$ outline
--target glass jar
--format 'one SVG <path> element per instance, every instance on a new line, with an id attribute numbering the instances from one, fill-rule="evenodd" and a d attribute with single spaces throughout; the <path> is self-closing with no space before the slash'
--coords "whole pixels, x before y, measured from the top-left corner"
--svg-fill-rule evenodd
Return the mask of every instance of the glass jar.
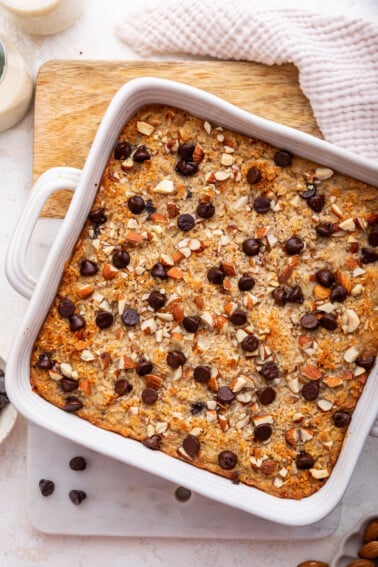
<path id="1" fill-rule="evenodd" d="M 10 13 L 13 20 L 17 26 L 27 33 L 38 35 L 47 35 L 56 33 L 61 31 L 72 25 L 82 13 L 84 5 L 84 0 L 0 0 L 0 4 Z"/>

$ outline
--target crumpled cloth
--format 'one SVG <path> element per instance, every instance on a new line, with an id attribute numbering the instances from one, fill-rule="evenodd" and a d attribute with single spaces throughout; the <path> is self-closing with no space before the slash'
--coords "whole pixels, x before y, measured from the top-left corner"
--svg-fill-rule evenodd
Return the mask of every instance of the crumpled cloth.
<path id="1" fill-rule="evenodd" d="M 300 7 L 269 6 L 268 2 L 241 0 L 177 0 L 162 2 L 151 10 L 142 9 L 117 25 L 116 31 L 118 36 L 142 55 L 183 53 L 195 55 L 210 56 L 225 60 L 248 60 L 270 65 L 274 64 L 293 63 L 299 70 L 300 87 L 309 100 L 319 127 L 326 140 L 369 158 L 378 161 L 378 22 L 351 15 L 334 14 L 330 16 Z"/>

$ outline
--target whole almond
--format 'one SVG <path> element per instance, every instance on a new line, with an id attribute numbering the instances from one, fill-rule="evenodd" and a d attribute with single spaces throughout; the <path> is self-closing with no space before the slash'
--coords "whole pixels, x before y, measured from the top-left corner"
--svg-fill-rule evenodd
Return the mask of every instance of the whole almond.
<path id="1" fill-rule="evenodd" d="M 375 567 L 375 563 L 373 561 L 366 559 L 356 559 L 347 565 L 347 567 Z"/>
<path id="2" fill-rule="evenodd" d="M 148 386 L 157 390 L 161 387 L 163 380 L 161 376 L 153 375 L 155 374 L 148 374 L 144 376 L 144 378 L 147 386 Z"/>
<path id="3" fill-rule="evenodd" d="M 378 541 L 370 541 L 360 548 L 358 554 L 361 558 L 372 559 L 377 558 L 378 556 Z"/>
<path id="4" fill-rule="evenodd" d="M 309 560 L 299 564 L 297 567 L 328 567 L 330 566 L 326 563 L 321 561 L 312 560 Z"/>
<path id="5" fill-rule="evenodd" d="M 271 460 L 267 459 L 262 462 L 260 469 L 262 474 L 268 476 L 276 472 L 277 464 L 274 460 Z"/>
<path id="6" fill-rule="evenodd" d="M 373 519 L 368 525 L 365 530 L 363 540 L 365 543 L 368 542 L 378 539 L 378 519 Z"/>

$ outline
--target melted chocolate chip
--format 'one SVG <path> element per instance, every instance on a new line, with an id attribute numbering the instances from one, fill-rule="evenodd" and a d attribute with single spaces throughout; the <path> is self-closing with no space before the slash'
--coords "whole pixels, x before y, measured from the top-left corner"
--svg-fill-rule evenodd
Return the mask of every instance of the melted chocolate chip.
<path id="1" fill-rule="evenodd" d="M 138 163 L 146 161 L 151 159 L 151 155 L 145 145 L 142 145 L 138 147 L 133 156 L 133 160 Z"/>
<path id="2" fill-rule="evenodd" d="M 308 184 L 307 187 L 307 189 L 299 195 L 302 199 L 306 200 L 311 198 L 315 196 L 317 192 L 317 187 L 313 184 Z"/>
<path id="3" fill-rule="evenodd" d="M 165 304 L 167 300 L 167 299 L 166 295 L 156 290 L 151 292 L 148 298 L 148 302 L 151 307 L 156 311 L 162 308 Z"/>
<path id="4" fill-rule="evenodd" d="M 107 217 L 104 212 L 104 208 L 99 208 L 89 213 L 88 218 L 93 224 L 98 225 L 104 224 L 107 220 Z"/>
<path id="5" fill-rule="evenodd" d="M 308 313 L 301 317 L 300 322 L 301 325 L 304 329 L 309 330 L 314 330 L 319 326 L 319 322 L 317 318 L 314 314 L 310 313 Z"/>
<path id="6" fill-rule="evenodd" d="M 309 382 L 304 385 L 302 389 L 301 393 L 304 399 L 308 401 L 312 401 L 316 399 L 318 397 L 319 393 L 319 385 L 317 382 L 313 381 L 314 382 Z"/>
<path id="7" fill-rule="evenodd" d="M 152 267 L 151 272 L 151 276 L 155 278 L 163 279 L 167 279 L 168 278 L 167 274 L 167 270 L 165 266 L 161 263 L 157 263 Z"/>
<path id="8" fill-rule="evenodd" d="M 314 211 L 318 213 L 323 209 L 325 202 L 325 196 L 322 194 L 318 194 L 308 199 L 307 202 L 308 206 Z"/>
<path id="9" fill-rule="evenodd" d="M 87 496 L 85 492 L 81 490 L 71 490 L 69 493 L 69 497 L 71 501 L 74 505 L 79 505 L 85 500 Z"/>
<path id="10" fill-rule="evenodd" d="M 244 291 L 248 291 L 252 289 L 254 287 L 255 283 L 255 279 L 247 274 L 248 273 L 244 273 L 242 277 L 240 278 L 238 282 L 238 286 L 239 290 Z"/>
<path id="11" fill-rule="evenodd" d="M 122 320 L 125 326 L 129 326 L 130 327 L 135 326 L 139 323 L 140 317 L 136 309 L 131 308 L 126 310 L 125 310 L 123 314 L 122 315 Z"/>
<path id="12" fill-rule="evenodd" d="M 94 275 L 98 272 L 98 268 L 96 264 L 96 263 L 93 262 L 88 260 L 83 260 L 80 264 L 80 274 L 84 276 L 90 276 Z"/>
<path id="13" fill-rule="evenodd" d="M 85 327 L 86 325 L 85 321 L 81 316 L 77 315 L 72 315 L 69 319 L 69 324 L 71 332 L 75 332 Z"/>
<path id="14" fill-rule="evenodd" d="M 236 465 L 238 460 L 236 454 L 230 451 L 222 451 L 218 456 L 218 463 L 221 468 L 225 470 L 229 470 L 234 468 Z"/>
<path id="15" fill-rule="evenodd" d="M 207 407 L 206 404 L 205 404 L 201 402 L 195 402 L 191 404 L 191 414 L 194 416 L 198 415 Z"/>
<path id="16" fill-rule="evenodd" d="M 242 247 L 244 253 L 248 256 L 254 256 L 258 254 L 260 250 L 261 246 L 261 242 L 258 240 L 254 238 L 248 238 L 243 242 Z"/>
<path id="17" fill-rule="evenodd" d="M 276 304 L 280 306 L 284 306 L 286 302 L 287 298 L 286 292 L 284 288 L 282 287 L 277 287 L 279 288 L 275 288 L 272 292 L 272 297 L 273 297 Z"/>
<path id="18" fill-rule="evenodd" d="M 375 356 L 373 355 L 363 354 L 359 356 L 358 357 L 355 362 L 357 365 L 365 369 L 365 370 L 369 370 L 374 366 L 375 362 Z"/>
<path id="19" fill-rule="evenodd" d="M 96 317 L 95 322 L 98 328 L 104 329 L 108 328 L 113 324 L 113 320 L 114 320 L 113 316 L 110 312 L 104 311 L 102 311 L 96 315 Z"/>
<path id="20" fill-rule="evenodd" d="M 376 262 L 378 259 L 378 253 L 372 249 L 370 248 L 365 247 L 361 248 L 361 260 L 363 264 L 367 264 Z"/>
<path id="21" fill-rule="evenodd" d="M 189 214 L 180 214 L 177 220 L 177 226 L 183 231 L 187 232 L 191 230 L 194 226 L 195 224 L 195 220 L 193 216 Z"/>
<path id="22" fill-rule="evenodd" d="M 200 365 L 195 368 L 193 373 L 194 377 L 195 380 L 200 383 L 206 383 L 210 380 L 211 376 L 211 367 L 207 366 Z"/>
<path id="23" fill-rule="evenodd" d="M 197 173 L 198 171 L 198 164 L 193 161 L 189 161 L 181 160 L 179 161 L 178 161 L 175 168 L 176 172 L 184 176 L 191 176 Z"/>
<path id="24" fill-rule="evenodd" d="M 270 209 L 271 204 L 269 199 L 265 197 L 261 196 L 254 198 L 253 205 L 253 207 L 256 212 L 260 214 L 266 214 Z"/>
<path id="25" fill-rule="evenodd" d="M 261 389 L 257 390 L 257 395 L 260 402 L 264 405 L 268 405 L 272 403 L 275 399 L 276 398 L 276 394 L 275 390 L 271 387 L 267 386 L 268 387 L 259 388 Z"/>
<path id="26" fill-rule="evenodd" d="M 156 390 L 155 389 L 150 387 L 146 387 L 142 392 L 141 397 L 142 397 L 142 401 L 147 405 L 151 405 L 155 404 L 158 398 L 158 394 Z"/>
<path id="27" fill-rule="evenodd" d="M 183 160 L 187 161 L 191 161 L 193 156 L 193 153 L 195 149 L 195 145 L 190 143 L 184 143 L 179 145 L 178 150 L 178 154 Z"/>
<path id="28" fill-rule="evenodd" d="M 223 271 L 219 268 L 213 267 L 208 270 L 207 277 L 208 281 L 213 284 L 222 284 L 225 277 L 225 275 Z"/>
<path id="29" fill-rule="evenodd" d="M 378 228 L 376 227 L 369 232 L 368 238 L 368 242 L 370 246 L 377 247 L 378 245 Z"/>
<path id="30" fill-rule="evenodd" d="M 217 400 L 222 403 L 230 403 L 235 399 L 236 395 L 228 386 L 224 386 L 224 387 L 219 388 L 217 394 Z"/>
<path id="31" fill-rule="evenodd" d="M 236 326 L 244 325 L 247 321 L 247 313 L 241 310 L 242 309 L 237 309 L 231 314 L 230 319 L 231 323 Z"/>
<path id="32" fill-rule="evenodd" d="M 87 465 L 85 458 L 80 456 L 75 456 L 77 457 L 74 457 L 70 460 L 69 465 L 70 469 L 76 471 L 82 471 L 86 469 Z"/>
<path id="33" fill-rule="evenodd" d="M 142 213 L 145 208 L 145 203 L 144 199 L 140 196 L 138 195 L 134 195 L 127 200 L 128 207 L 132 213 L 137 215 Z"/>
<path id="34" fill-rule="evenodd" d="M 160 447 L 162 443 L 162 439 L 160 435 L 156 434 L 146 438 L 143 440 L 143 444 L 148 448 L 153 450 L 157 450 L 161 448 Z"/>
<path id="35" fill-rule="evenodd" d="M 47 353 L 41 353 L 38 358 L 36 365 L 39 368 L 44 370 L 48 370 L 52 368 L 53 366 L 53 362 Z"/>
<path id="36" fill-rule="evenodd" d="M 269 362 L 264 363 L 262 367 L 259 372 L 266 380 L 273 380 L 279 377 L 279 369 L 277 365 L 277 364 L 272 361 L 267 361 Z"/>
<path id="37" fill-rule="evenodd" d="M 271 437 L 272 433 L 272 428 L 270 424 L 264 424 L 257 425 L 254 430 L 254 440 L 257 441 L 265 441 L 269 439 Z"/>
<path id="38" fill-rule="evenodd" d="M 136 369 L 136 373 L 140 376 L 144 376 L 152 372 L 153 366 L 152 362 L 151 362 L 147 360 L 140 360 L 137 364 Z"/>
<path id="39" fill-rule="evenodd" d="M 115 250 L 112 257 L 112 262 L 115 267 L 119 269 L 121 269 L 125 268 L 129 265 L 130 261 L 130 256 L 128 252 L 124 250 Z"/>
<path id="40" fill-rule="evenodd" d="M 132 150 L 131 146 L 128 142 L 124 141 L 125 142 L 120 142 L 115 146 L 114 151 L 114 156 L 116 160 L 124 160 L 128 158 L 131 154 Z"/>
<path id="41" fill-rule="evenodd" d="M 50 480 L 42 479 L 39 482 L 39 488 L 41 493 L 44 497 L 48 497 L 49 496 L 54 492 L 55 486 L 54 482 Z"/>
<path id="42" fill-rule="evenodd" d="M 335 330 L 337 327 L 337 321 L 335 315 L 331 314 L 325 314 L 321 316 L 319 320 L 319 324 L 324 328 L 330 331 Z"/>
<path id="43" fill-rule="evenodd" d="M 60 380 L 60 385 L 63 391 L 65 392 L 69 392 L 73 391 L 79 387 L 79 383 L 78 381 L 71 378 L 67 378 L 65 377 Z"/>
<path id="44" fill-rule="evenodd" d="M 253 335 L 249 335 L 243 339 L 241 343 L 241 347 L 243 351 L 248 352 L 252 352 L 256 350 L 258 346 L 259 342 L 257 338 Z"/>
<path id="45" fill-rule="evenodd" d="M 262 178 L 260 169 L 255 166 L 252 167 L 248 169 L 246 179 L 247 177 L 247 182 L 251 185 L 257 184 L 261 179 Z"/>
<path id="46" fill-rule="evenodd" d="M 324 222 L 317 225 L 316 225 L 315 229 L 318 235 L 326 238 L 331 236 L 333 232 L 333 224 L 330 222 Z"/>
<path id="47" fill-rule="evenodd" d="M 120 378 L 122 379 L 117 380 L 114 386 L 115 393 L 121 396 L 131 392 L 133 388 L 131 384 L 127 381 L 129 380 L 124 379 Z"/>
<path id="48" fill-rule="evenodd" d="M 332 288 L 330 296 L 330 299 L 333 303 L 333 301 L 342 302 L 346 299 L 348 294 L 347 291 L 343 285 L 337 284 Z"/>
<path id="49" fill-rule="evenodd" d="M 146 202 L 145 210 L 148 215 L 147 219 L 149 220 L 151 216 L 157 209 L 154 205 L 151 199 L 148 199 Z"/>
<path id="50" fill-rule="evenodd" d="M 197 208 L 197 214 L 200 218 L 207 219 L 213 217 L 215 213 L 215 209 L 214 205 L 210 202 L 200 202 Z"/>
<path id="51" fill-rule="evenodd" d="M 287 291 L 286 296 L 286 301 L 288 302 L 302 304 L 304 300 L 304 296 L 302 290 L 300 286 L 297 285 Z"/>
<path id="52" fill-rule="evenodd" d="M 304 247 L 304 242 L 299 238 L 294 236 L 287 240 L 285 244 L 285 250 L 287 254 L 291 256 L 299 254 L 303 249 Z"/>
<path id="53" fill-rule="evenodd" d="M 83 406 L 82 402 L 76 397 L 73 396 L 69 397 L 65 400 L 65 404 L 63 408 L 66 412 L 71 413 L 75 412 L 79 410 L 83 407 Z"/>
<path id="54" fill-rule="evenodd" d="M 179 366 L 183 366 L 184 365 L 186 361 L 186 357 L 183 352 L 175 350 L 174 351 L 170 351 L 167 356 L 167 364 L 171 367 L 175 369 L 179 368 Z"/>
<path id="55" fill-rule="evenodd" d="M 296 466 L 298 470 L 307 470 L 313 467 L 313 466 L 315 462 L 311 455 L 304 451 L 300 451 L 295 460 Z"/>
<path id="56" fill-rule="evenodd" d="M 199 316 L 188 316 L 183 319 L 182 323 L 185 330 L 191 333 L 195 333 L 198 330 L 200 323 L 201 320 Z"/>
<path id="57" fill-rule="evenodd" d="M 193 458 L 197 456 L 199 452 L 200 448 L 200 443 L 198 439 L 194 436 L 189 434 L 183 441 L 183 447 L 186 452 L 189 456 Z"/>
<path id="58" fill-rule="evenodd" d="M 344 410 L 340 410 L 335 412 L 332 417 L 333 417 L 333 421 L 335 426 L 339 428 L 343 428 L 348 426 L 351 420 L 351 416 L 350 413 Z"/>
<path id="59" fill-rule="evenodd" d="M 331 287 L 335 281 L 335 277 L 333 273 L 330 270 L 326 269 L 319 269 L 315 274 L 316 279 L 319 284 L 325 287 Z"/>
<path id="60" fill-rule="evenodd" d="M 285 167 L 289 166 L 292 162 L 293 155 L 289 151 L 285 150 L 280 150 L 275 153 L 274 158 L 274 162 L 280 167 Z"/>

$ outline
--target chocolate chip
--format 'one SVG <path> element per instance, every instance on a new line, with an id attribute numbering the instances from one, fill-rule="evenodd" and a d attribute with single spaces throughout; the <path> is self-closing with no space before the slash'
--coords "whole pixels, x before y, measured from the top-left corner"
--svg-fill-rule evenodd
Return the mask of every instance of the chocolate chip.
<path id="1" fill-rule="evenodd" d="M 177 220 L 177 227 L 186 232 L 190 231 L 194 226 L 195 224 L 195 220 L 193 216 L 189 214 L 180 214 Z"/>
<path id="2" fill-rule="evenodd" d="M 121 269 L 125 268 L 129 265 L 130 261 L 130 256 L 128 252 L 124 250 L 115 250 L 112 257 L 112 262 L 115 267 L 119 269 Z"/>
<path id="3" fill-rule="evenodd" d="M 196 211 L 198 216 L 201 218 L 207 219 L 212 217 L 215 213 L 215 209 L 214 205 L 210 202 L 201 202 L 198 206 Z"/>
<path id="4" fill-rule="evenodd" d="M 124 324 L 125 325 L 130 327 L 135 326 L 139 323 L 140 317 L 136 309 L 131 308 L 126 310 L 125 310 L 122 315 L 122 320 Z"/>
<path id="5" fill-rule="evenodd" d="M 373 355 L 363 354 L 359 356 L 358 357 L 355 362 L 357 365 L 365 369 L 365 370 L 369 370 L 374 366 L 375 362 L 375 356 Z"/>
<path id="6" fill-rule="evenodd" d="M 264 363 L 262 367 L 259 372 L 266 380 L 273 380 L 279 377 L 279 369 L 277 365 L 277 364 L 272 361 L 267 361 L 269 362 Z"/>
<path id="7" fill-rule="evenodd" d="M 319 320 L 319 324 L 324 328 L 330 331 L 335 330 L 337 327 L 337 321 L 335 315 L 331 314 L 325 314 L 321 316 Z"/>
<path id="8" fill-rule="evenodd" d="M 127 200 L 128 207 L 132 213 L 138 215 L 142 213 L 145 208 L 145 203 L 144 199 L 140 196 L 138 195 L 134 195 Z"/>
<path id="9" fill-rule="evenodd" d="M 236 454 L 230 451 L 222 451 L 218 456 L 218 460 L 219 466 L 223 469 L 228 470 L 233 469 L 236 465 L 238 460 Z"/>
<path id="10" fill-rule="evenodd" d="M 253 335 L 249 335 L 243 339 L 241 343 L 241 347 L 243 351 L 248 352 L 252 352 L 256 350 L 258 346 L 259 342 L 257 338 Z"/>
<path id="11" fill-rule="evenodd" d="M 148 215 L 147 219 L 148 218 L 149 220 L 151 216 L 155 211 L 156 213 L 157 209 L 154 205 L 151 199 L 148 199 L 146 202 L 145 210 Z"/>
<path id="12" fill-rule="evenodd" d="M 185 198 L 187 199 L 191 199 L 193 196 L 193 192 L 189 189 L 186 190 L 186 194 Z"/>
<path id="13" fill-rule="evenodd" d="M 94 275 L 98 272 L 98 268 L 96 264 L 96 263 L 93 262 L 88 260 L 83 260 L 80 265 L 80 274 L 84 276 L 90 276 Z"/>
<path id="14" fill-rule="evenodd" d="M 315 196 L 317 192 L 317 187 L 313 184 L 308 184 L 307 187 L 307 189 L 299 195 L 302 199 L 306 200 L 311 198 Z"/>
<path id="15" fill-rule="evenodd" d="M 268 405 L 272 403 L 275 399 L 276 398 L 276 394 L 275 390 L 271 387 L 267 386 L 268 387 L 259 388 L 261 389 L 257 390 L 257 395 L 260 402 L 264 405 Z"/>
<path id="16" fill-rule="evenodd" d="M 80 505 L 86 498 L 87 496 L 85 492 L 81 490 L 71 490 L 69 493 L 69 497 L 72 503 L 76 505 Z"/>
<path id="17" fill-rule="evenodd" d="M 168 279 L 166 267 L 161 263 L 157 263 L 152 267 L 151 272 L 151 276 L 155 278 L 164 279 Z"/>
<path id="18" fill-rule="evenodd" d="M 326 269 L 319 269 L 315 274 L 316 279 L 319 284 L 325 287 L 331 287 L 335 281 L 335 277 L 333 273 L 330 270 Z"/>
<path id="19" fill-rule="evenodd" d="M 367 264 L 375 262 L 378 260 L 378 253 L 373 250 L 373 249 L 365 247 L 364 247 L 362 248 L 361 249 L 361 260 L 363 264 Z"/>
<path id="20" fill-rule="evenodd" d="M 273 297 L 276 304 L 280 306 L 284 306 L 286 302 L 287 298 L 285 289 L 282 287 L 277 287 L 279 288 L 275 288 L 272 292 L 272 297 Z"/>
<path id="21" fill-rule="evenodd" d="M 131 146 L 128 142 L 124 141 L 125 142 L 120 142 L 115 146 L 114 151 L 114 156 L 116 160 L 126 160 L 131 154 L 132 150 Z"/>
<path id="22" fill-rule="evenodd" d="M 143 359 L 138 362 L 136 368 L 136 373 L 140 376 L 144 376 L 152 372 L 153 366 L 152 362 Z"/>
<path id="23" fill-rule="evenodd" d="M 248 169 L 246 179 L 247 177 L 247 182 L 252 185 L 257 184 L 261 179 L 261 173 L 260 169 L 255 166 L 252 166 L 252 167 Z"/>
<path id="24" fill-rule="evenodd" d="M 175 168 L 176 172 L 184 176 L 191 176 L 197 173 L 198 171 L 198 164 L 193 161 L 189 161 L 181 160 L 179 161 L 178 161 Z"/>
<path id="25" fill-rule="evenodd" d="M 271 204 L 269 199 L 265 197 L 261 196 L 254 198 L 253 205 L 253 207 L 256 212 L 260 214 L 264 214 L 268 212 L 270 210 L 270 206 Z"/>
<path id="26" fill-rule="evenodd" d="M 271 425 L 267 424 L 263 424 L 257 425 L 254 430 L 254 440 L 257 441 L 265 441 L 269 439 L 271 437 L 272 433 L 272 429 Z"/>
<path id="27" fill-rule="evenodd" d="M 198 455 L 200 448 L 200 443 L 196 437 L 192 435 L 189 434 L 183 441 L 183 447 L 186 452 L 189 456 L 193 458 Z"/>
<path id="28" fill-rule="evenodd" d="M 333 224 L 330 222 L 324 222 L 317 225 L 316 225 L 315 229 L 318 235 L 324 237 L 329 237 L 332 235 L 333 231 Z"/>
<path id="29" fill-rule="evenodd" d="M 104 212 L 104 208 L 98 208 L 91 212 L 88 216 L 88 218 L 93 224 L 98 225 L 104 224 L 107 220 L 107 217 Z"/>
<path id="30" fill-rule="evenodd" d="M 146 387 L 142 392 L 142 401 L 147 405 L 154 405 L 158 398 L 158 394 L 156 390 L 155 389 L 150 387 Z"/>
<path id="31" fill-rule="evenodd" d="M 261 246 L 261 242 L 258 240 L 254 238 L 248 238 L 243 242 L 242 247 L 244 253 L 248 256 L 254 256 L 258 254 L 260 250 Z"/>
<path id="32" fill-rule="evenodd" d="M 302 304 L 304 300 L 304 296 L 302 290 L 300 286 L 296 285 L 287 292 L 286 297 L 286 301 L 288 302 Z"/>
<path id="33" fill-rule="evenodd" d="M 102 329 L 108 328 L 113 324 L 113 320 L 114 320 L 113 316 L 110 312 L 104 311 L 100 312 L 96 316 L 95 322 L 97 326 L 98 327 Z"/>
<path id="34" fill-rule="evenodd" d="M 313 330 L 317 328 L 319 324 L 319 322 L 317 318 L 314 314 L 310 313 L 308 313 L 301 317 L 300 322 L 301 325 L 304 329 L 309 330 Z"/>
<path id="35" fill-rule="evenodd" d="M 183 352 L 175 350 L 173 351 L 168 352 L 167 359 L 167 364 L 171 367 L 175 369 L 179 368 L 179 366 L 183 366 L 184 365 L 186 361 L 186 357 Z"/>
<path id="36" fill-rule="evenodd" d="M 339 428 L 343 428 L 348 426 L 351 420 L 351 416 L 350 413 L 344 410 L 340 410 L 335 412 L 332 417 L 333 417 L 333 421 L 335 426 Z"/>
<path id="37" fill-rule="evenodd" d="M 79 383 L 78 381 L 71 378 L 70 378 L 65 377 L 60 380 L 60 384 L 63 391 L 65 392 L 69 392 L 73 391 L 79 387 Z"/>
<path id="38" fill-rule="evenodd" d="M 242 309 L 237 309 L 231 314 L 230 319 L 231 323 L 236 326 L 244 325 L 247 321 L 247 313 L 241 310 Z"/>
<path id="39" fill-rule="evenodd" d="M 313 458 L 308 453 L 304 451 L 300 451 L 296 458 L 295 462 L 296 464 L 297 469 L 302 470 L 307 470 L 313 467 L 313 466 L 315 462 Z"/>
<path id="40" fill-rule="evenodd" d="M 373 228 L 370 232 L 368 236 L 368 242 L 371 246 L 376 247 L 378 246 L 378 228 Z"/>
<path id="41" fill-rule="evenodd" d="M 41 353 L 38 358 L 36 365 L 39 368 L 44 370 L 48 370 L 52 368 L 53 366 L 53 362 L 47 353 Z"/>
<path id="42" fill-rule="evenodd" d="M 151 155 L 145 145 L 140 145 L 137 149 L 133 155 L 133 160 L 138 163 L 146 161 L 151 159 Z"/>
<path id="43" fill-rule="evenodd" d="M 72 315 L 69 319 L 69 324 L 71 332 L 75 332 L 85 327 L 86 325 L 85 321 L 81 316 L 77 315 Z"/>
<path id="44" fill-rule="evenodd" d="M 54 492 L 55 486 L 54 482 L 50 480 L 42 479 L 39 482 L 39 488 L 41 493 L 44 497 L 48 497 L 49 496 Z"/>
<path id="45" fill-rule="evenodd" d="M 187 161 L 191 161 L 193 156 L 193 153 L 195 149 L 195 145 L 190 143 L 184 143 L 179 145 L 178 150 L 178 154 L 183 160 Z"/>
<path id="46" fill-rule="evenodd" d="M 182 323 L 185 330 L 191 333 L 195 333 L 198 330 L 200 323 L 201 320 L 199 316 L 188 316 L 183 319 Z"/>
<path id="47" fill-rule="evenodd" d="M 316 382 L 307 382 L 303 387 L 301 392 L 304 399 L 308 401 L 312 401 L 316 399 L 318 397 L 319 393 L 319 384 Z"/>
<path id="48" fill-rule="evenodd" d="M 195 367 L 193 374 L 196 381 L 200 383 L 206 383 L 210 380 L 211 376 L 211 367 L 207 366 L 200 365 L 200 366 Z"/>
<path id="49" fill-rule="evenodd" d="M 73 396 L 66 398 L 64 407 L 63 409 L 67 412 L 72 413 L 80 410 L 83 406 L 82 402 L 76 397 Z"/>
<path id="50" fill-rule="evenodd" d="M 274 158 L 274 162 L 280 167 L 285 167 L 289 166 L 292 162 L 293 155 L 289 151 L 285 150 L 280 150 L 275 153 Z"/>
<path id="51" fill-rule="evenodd" d="M 207 274 L 207 278 L 210 283 L 215 284 L 222 284 L 225 277 L 225 275 L 223 271 L 219 268 L 213 267 L 208 270 Z"/>
<path id="52" fill-rule="evenodd" d="M 304 247 L 304 243 L 300 238 L 296 237 L 292 237 L 286 241 L 285 246 L 285 250 L 287 254 L 291 256 L 299 254 L 303 249 Z"/>
<path id="53" fill-rule="evenodd" d="M 217 394 L 217 400 L 222 403 L 230 403 L 235 399 L 236 395 L 228 386 L 224 386 L 224 387 L 219 388 Z"/>
<path id="54" fill-rule="evenodd" d="M 148 448 L 152 450 L 159 450 L 162 443 L 162 439 L 160 435 L 156 434 L 146 438 L 143 440 L 143 444 Z"/>
<path id="55" fill-rule="evenodd" d="M 71 459 L 69 463 L 69 466 L 72 470 L 77 471 L 82 471 L 86 469 L 87 464 L 85 458 L 84 458 L 80 456 L 76 456 Z"/>
<path id="56" fill-rule="evenodd" d="M 194 416 L 198 415 L 207 407 L 206 404 L 205 404 L 201 402 L 195 402 L 191 404 L 191 414 Z"/>
<path id="57" fill-rule="evenodd" d="M 331 291 L 330 298 L 331 301 L 344 302 L 347 297 L 348 293 L 344 286 L 343 286 L 339 284 L 333 287 Z"/>
<path id="58" fill-rule="evenodd" d="M 156 290 L 151 292 L 148 298 L 148 302 L 151 307 L 156 311 L 162 308 L 165 304 L 167 300 L 167 299 L 166 295 Z"/>
<path id="59" fill-rule="evenodd" d="M 255 283 L 255 279 L 247 274 L 248 273 L 244 273 L 242 277 L 240 278 L 238 282 L 238 286 L 239 290 L 244 291 L 248 291 L 252 289 L 254 287 Z"/>
<path id="60" fill-rule="evenodd" d="M 120 378 L 122 379 L 117 380 L 114 386 L 115 393 L 121 396 L 131 392 L 133 388 L 131 384 L 127 381 L 129 380 L 124 379 Z"/>
<path id="61" fill-rule="evenodd" d="M 308 206 L 314 211 L 318 213 L 323 209 L 325 202 L 325 196 L 322 194 L 318 194 L 308 199 L 307 202 Z"/>

